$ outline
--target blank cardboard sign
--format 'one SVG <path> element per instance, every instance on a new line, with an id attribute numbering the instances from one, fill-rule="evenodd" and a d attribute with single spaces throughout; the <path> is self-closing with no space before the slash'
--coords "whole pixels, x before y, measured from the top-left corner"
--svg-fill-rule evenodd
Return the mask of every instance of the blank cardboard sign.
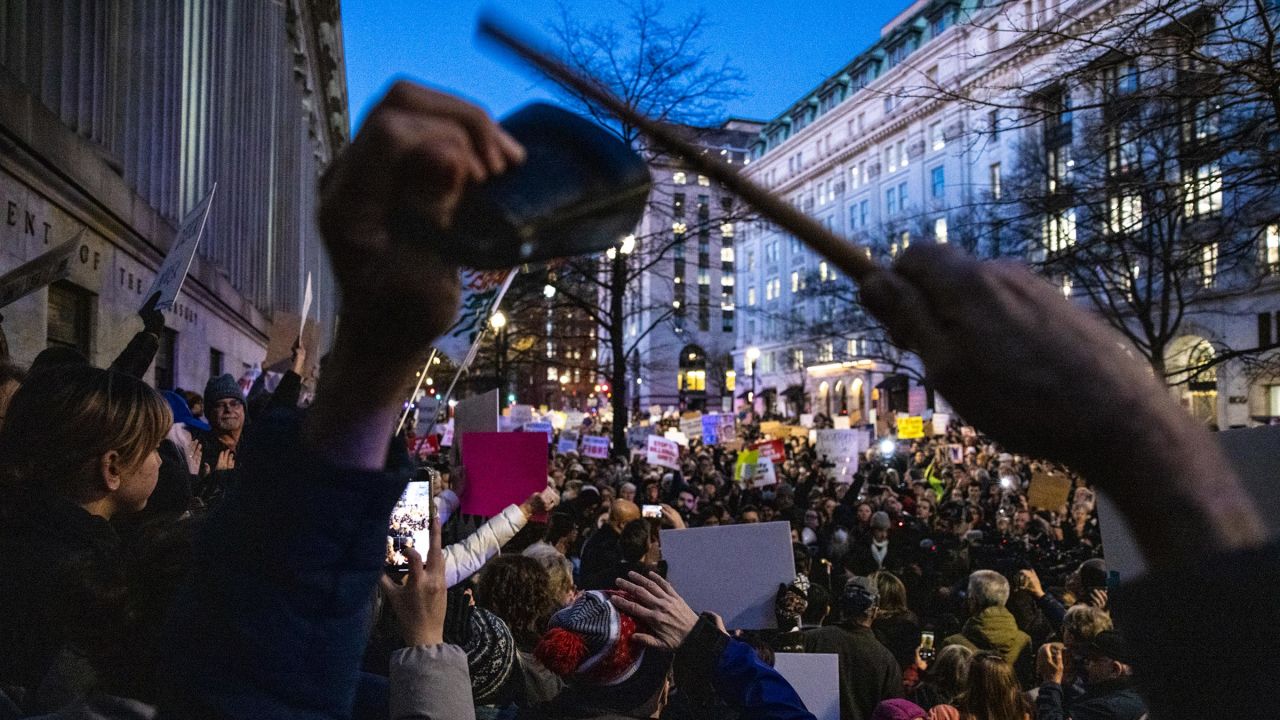
<path id="1" fill-rule="evenodd" d="M 729 629 L 766 629 L 775 627 L 774 604 L 779 584 L 789 584 L 796 578 L 789 522 L 772 522 L 661 531 L 662 555 L 669 565 L 668 578 L 678 592 L 696 612 L 711 611 L 720 615 Z"/>
<path id="2" fill-rule="evenodd" d="M 839 720 L 840 715 L 839 698 L 839 658 L 838 654 L 816 653 L 776 653 L 774 667 L 793 687 L 809 711 L 818 720 Z"/>

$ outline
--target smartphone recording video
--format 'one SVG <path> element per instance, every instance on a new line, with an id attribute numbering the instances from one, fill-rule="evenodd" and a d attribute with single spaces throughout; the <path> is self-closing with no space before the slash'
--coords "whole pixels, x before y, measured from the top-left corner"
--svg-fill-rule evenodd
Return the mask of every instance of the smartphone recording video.
<path id="1" fill-rule="evenodd" d="M 656 504 L 646 504 L 642 506 L 642 516 L 645 518 L 656 518 L 658 519 L 662 518 L 662 509 L 660 505 Z"/>
<path id="2" fill-rule="evenodd" d="M 387 535 L 386 564 L 388 571 L 394 570 L 399 573 L 408 573 L 408 564 L 405 550 L 413 548 L 424 557 L 430 542 L 430 525 L 432 504 L 432 485 L 430 481 L 416 481 L 408 483 L 405 491 L 392 511 Z"/>

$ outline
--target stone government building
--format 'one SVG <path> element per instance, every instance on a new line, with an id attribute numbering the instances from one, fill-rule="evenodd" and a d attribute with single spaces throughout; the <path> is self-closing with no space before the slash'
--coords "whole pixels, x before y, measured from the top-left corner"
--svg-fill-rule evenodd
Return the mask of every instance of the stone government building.
<path id="1" fill-rule="evenodd" d="M 209 375 L 226 372 L 239 376 L 256 363 L 279 360 L 296 335 L 303 287 L 310 271 L 316 296 L 306 334 L 312 358 L 318 358 L 336 323 L 336 290 L 314 224 L 316 179 L 348 138 L 349 123 L 341 25 L 337 0 L 268 2 L 233 0 L 226 2 L 147 0 L 125 3 L 99 0 L 59 3 L 20 0 L 0 4 L 0 274 L 86 230 L 68 278 L 1 309 L 14 361 L 25 364 L 48 345 L 75 346 L 99 366 L 106 366 L 142 326 L 136 314 L 184 214 L 218 184 L 203 240 L 177 306 L 166 314 L 166 331 L 149 380 L 160 388 L 202 389 Z"/>

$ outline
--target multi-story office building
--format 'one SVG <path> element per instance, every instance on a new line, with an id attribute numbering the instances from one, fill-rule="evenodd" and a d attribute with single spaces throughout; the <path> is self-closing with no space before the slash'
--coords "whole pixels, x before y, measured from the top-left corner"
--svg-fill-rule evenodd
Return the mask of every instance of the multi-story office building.
<path id="1" fill-rule="evenodd" d="M 50 344 L 76 347 L 100 367 L 108 364 L 142 325 L 135 315 L 183 216 L 218 184 L 200 249 L 176 307 L 166 314 L 166 329 L 150 380 L 160 387 L 202 388 L 209 375 L 227 372 L 237 375 L 266 359 L 269 343 L 284 353 L 297 333 L 304 282 L 310 272 L 315 293 L 308 336 L 316 359 L 335 321 L 336 291 L 314 224 L 317 176 L 347 139 L 349 130 L 341 24 L 337 1 L 106 2 L 49 3 L 21 0 L 0 4 L 0 271 L 6 271 L 85 230 L 69 277 L 2 309 L 14 361 L 25 363 Z"/>
<path id="2" fill-rule="evenodd" d="M 1175 188 L 1171 214 L 1178 236 L 1199 243 L 1192 267 L 1177 270 L 1198 288 L 1174 314 L 1178 331 L 1161 353 L 1175 395 L 1204 421 L 1226 428 L 1280 415 L 1280 377 L 1233 357 L 1233 351 L 1275 345 L 1280 297 L 1274 274 L 1280 263 L 1280 229 L 1274 225 L 1274 200 L 1232 194 L 1229 151 L 1204 159 L 1218 121 L 1193 115 L 1171 155 L 1182 170 L 1143 180 L 1116 175 L 1132 142 L 1098 151 L 1098 197 L 1091 197 L 1081 178 L 1090 170 L 1080 165 L 1089 144 L 1117 136 L 1117 95 L 1148 82 L 1182 83 L 1183 63 L 1084 52 L 1063 37 L 1095 38 L 1115 21 L 1114 3 L 1033 0 L 981 4 L 966 0 L 919 0 L 884 27 L 878 41 L 765 126 L 752 149 L 748 175 L 887 262 L 913 241 L 955 242 L 985 222 L 999 236 L 1012 192 L 1050 202 L 1036 218 L 1010 221 L 1004 232 L 1019 234 L 1009 246 L 1050 274 L 1066 294 L 1090 306 L 1085 290 L 1054 259 L 1086 246 L 1093 252 L 1131 242 L 1133 233 L 1153 234 L 1155 203 L 1148 196 L 1145 228 L 1141 200 L 1114 189 L 1140 181 L 1157 188 Z M 856 312 L 846 279 L 794 238 L 765 223 L 751 223 L 739 233 L 737 294 L 740 320 L 734 358 L 741 388 L 756 390 L 756 408 L 791 414 L 813 412 L 869 418 L 872 409 L 920 411 L 936 401 L 881 343 L 878 335 L 841 316 Z M 1195 238 L 1234 207 L 1262 220 L 1227 273 L 1227 249 Z M 1129 289 L 1103 286 L 1114 299 L 1154 285 L 1135 263 Z M 1153 49 L 1173 46 L 1154 19 L 1139 30 L 1151 33 Z"/>
<path id="3" fill-rule="evenodd" d="M 634 254 L 643 270 L 625 300 L 625 344 L 633 387 L 627 390 L 632 408 L 667 407 L 717 410 L 730 407 L 735 389 L 735 371 L 731 355 L 739 323 L 735 300 L 736 238 L 746 208 L 717 183 L 691 169 L 676 158 L 660 155 L 650 161 L 654 185 L 646 213 L 637 229 L 635 242 L 620 249 Z M 714 128 L 689 128 L 689 133 L 706 152 L 716 154 L 731 165 L 746 166 L 749 162 L 748 150 L 763 124 L 744 119 L 731 119 Z"/>

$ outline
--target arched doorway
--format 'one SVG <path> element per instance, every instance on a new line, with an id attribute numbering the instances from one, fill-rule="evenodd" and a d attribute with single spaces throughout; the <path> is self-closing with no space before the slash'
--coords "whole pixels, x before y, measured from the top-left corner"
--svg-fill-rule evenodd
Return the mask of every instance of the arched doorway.
<path id="1" fill-rule="evenodd" d="M 699 346 L 690 344 L 681 349 L 678 360 L 679 374 L 679 382 L 678 387 L 681 407 L 693 410 L 703 410 L 706 406 L 707 357 L 705 351 Z"/>
<path id="2" fill-rule="evenodd" d="M 855 423 L 859 423 L 863 421 L 863 411 L 866 406 L 864 393 L 865 383 L 863 377 L 856 377 L 852 382 L 852 391 L 853 399 L 852 403 L 853 409 L 851 412 L 851 422 Z"/>
<path id="3" fill-rule="evenodd" d="M 831 413 L 830 382 L 826 381 L 822 381 L 819 386 L 818 391 L 818 407 L 822 408 L 822 413 L 830 417 Z"/>
<path id="4" fill-rule="evenodd" d="M 1218 418 L 1218 366 L 1215 361 L 1216 353 L 1211 343 L 1203 337 L 1190 335 L 1178 338 L 1172 343 L 1167 354 L 1168 382 L 1177 389 L 1182 404 L 1193 417 L 1207 425 L 1216 426 Z"/>
<path id="5" fill-rule="evenodd" d="M 834 390 L 835 397 L 834 408 L 836 414 L 843 415 L 848 415 L 848 398 L 846 390 L 846 386 L 843 380 L 839 380 L 836 384 Z"/>

